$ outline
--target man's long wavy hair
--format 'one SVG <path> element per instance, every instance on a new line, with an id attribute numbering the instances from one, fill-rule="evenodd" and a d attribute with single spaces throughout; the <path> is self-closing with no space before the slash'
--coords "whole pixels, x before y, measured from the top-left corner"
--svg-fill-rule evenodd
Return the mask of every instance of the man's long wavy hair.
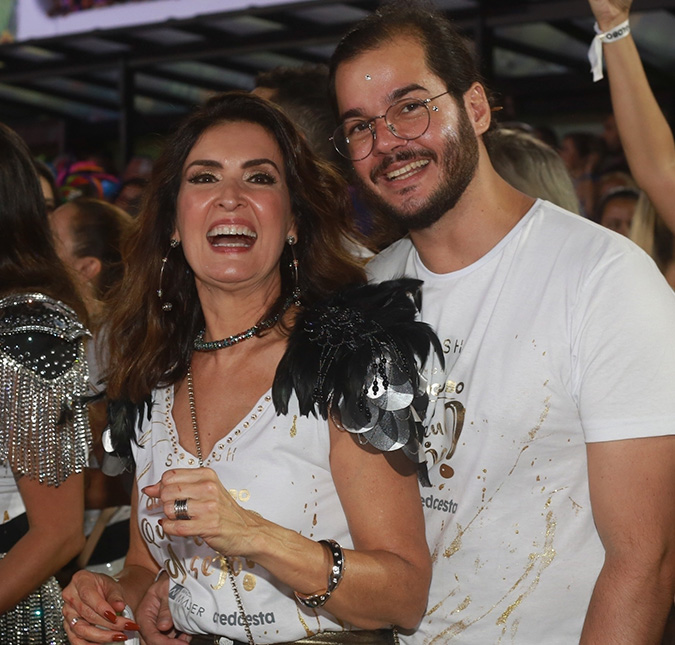
<path id="1" fill-rule="evenodd" d="M 169 253 L 162 280 L 162 300 L 157 295 L 162 258 L 167 255 L 176 223 L 176 206 L 185 160 L 198 139 L 214 126 L 224 123 L 241 122 L 258 124 L 271 134 L 281 149 L 285 167 L 285 174 L 298 233 L 298 241 L 294 248 L 299 262 L 299 285 L 304 306 L 310 305 L 346 285 L 366 282 L 363 268 L 345 248 L 345 235 L 349 235 L 353 218 L 346 183 L 332 168 L 314 155 L 287 117 L 271 103 L 245 92 L 229 92 L 214 97 L 188 117 L 170 138 L 154 168 L 147 199 L 126 253 L 125 275 L 115 294 L 110 311 L 110 367 L 107 375 L 108 395 L 111 399 L 125 400 L 137 405 L 146 402 L 155 388 L 176 383 L 187 374 L 195 336 L 205 325 L 193 275 L 180 246 Z M 281 293 L 263 317 L 268 317 L 280 312 L 286 299 L 292 296 L 294 285 L 290 248 L 286 244 L 280 260 Z M 170 312 L 162 310 L 162 301 L 170 301 L 173 306 Z"/>
<path id="2" fill-rule="evenodd" d="M 49 227 L 45 203 L 38 177 L 27 145 L 15 132 L 5 125 L 0 125 L 0 294 L 39 292 L 57 299 L 74 308 L 82 322 L 86 322 L 86 312 L 66 269 L 55 252 Z"/>

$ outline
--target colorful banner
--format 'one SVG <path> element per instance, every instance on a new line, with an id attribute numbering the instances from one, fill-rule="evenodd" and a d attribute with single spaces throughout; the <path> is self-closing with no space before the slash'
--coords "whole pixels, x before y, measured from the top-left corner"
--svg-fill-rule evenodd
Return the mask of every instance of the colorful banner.
<path id="1" fill-rule="evenodd" d="M 53 16 L 58 15 L 65 15 L 76 12 L 130 2 L 130 1 L 139 2 L 147 2 L 153 0 L 51 0 L 51 8 L 48 13 Z"/>

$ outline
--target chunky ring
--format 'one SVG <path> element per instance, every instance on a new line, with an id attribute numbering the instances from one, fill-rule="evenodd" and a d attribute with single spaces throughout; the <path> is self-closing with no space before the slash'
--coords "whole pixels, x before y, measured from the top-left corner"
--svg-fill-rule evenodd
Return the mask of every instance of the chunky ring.
<path id="1" fill-rule="evenodd" d="M 77 617 L 73 617 L 70 621 L 70 626 L 73 627 L 79 622 L 79 618 Z"/>
<path id="2" fill-rule="evenodd" d="M 190 516 L 188 513 L 188 499 L 175 499 L 174 502 L 174 513 L 176 520 L 191 520 Z"/>

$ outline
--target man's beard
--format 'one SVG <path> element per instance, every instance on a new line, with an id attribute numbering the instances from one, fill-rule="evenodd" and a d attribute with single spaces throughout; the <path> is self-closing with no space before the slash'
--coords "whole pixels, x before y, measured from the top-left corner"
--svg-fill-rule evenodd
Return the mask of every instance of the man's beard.
<path id="1" fill-rule="evenodd" d="M 448 134 L 442 152 L 441 182 L 437 189 L 425 200 L 410 200 L 404 208 L 399 208 L 387 202 L 380 196 L 355 173 L 358 185 L 365 201 L 376 211 L 408 230 L 417 230 L 427 228 L 439 220 L 442 216 L 456 205 L 474 176 L 478 162 L 479 155 L 476 135 L 465 112 L 460 109 L 458 123 L 458 133 Z M 416 159 L 429 159 L 438 163 L 437 155 L 433 151 L 424 149 L 418 150 L 406 148 L 385 159 L 372 174 L 377 175 L 380 168 L 385 167 L 395 162 Z M 386 181 L 381 174 L 380 181 Z"/>

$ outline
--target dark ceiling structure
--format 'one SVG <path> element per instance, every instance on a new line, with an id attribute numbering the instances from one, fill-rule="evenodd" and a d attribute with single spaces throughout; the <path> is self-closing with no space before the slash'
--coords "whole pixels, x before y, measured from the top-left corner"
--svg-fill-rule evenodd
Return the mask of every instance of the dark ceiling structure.
<path id="1" fill-rule="evenodd" d="M 101 28 L 89 33 L 0 45 L 0 120 L 16 127 L 44 122 L 65 124 L 65 136 L 108 136 L 120 143 L 123 157 L 128 159 L 134 136 L 167 129 L 179 116 L 215 92 L 237 88 L 252 89 L 257 72 L 281 65 L 327 62 L 339 38 L 355 22 L 378 8 L 379 2 L 369 0 L 326 2 L 295 2 L 263 8 L 213 13 L 192 18 L 114 29 Z M 456 21 L 461 30 L 473 41 L 488 83 L 504 104 L 506 117 L 538 124 L 561 123 L 580 115 L 599 114 L 609 109 L 607 81 L 593 84 L 586 55 L 593 36 L 593 22 L 587 0 L 436 0 L 435 5 Z M 650 81 L 668 118 L 675 108 L 675 0 L 634 0 L 632 30 L 642 54 Z"/>

